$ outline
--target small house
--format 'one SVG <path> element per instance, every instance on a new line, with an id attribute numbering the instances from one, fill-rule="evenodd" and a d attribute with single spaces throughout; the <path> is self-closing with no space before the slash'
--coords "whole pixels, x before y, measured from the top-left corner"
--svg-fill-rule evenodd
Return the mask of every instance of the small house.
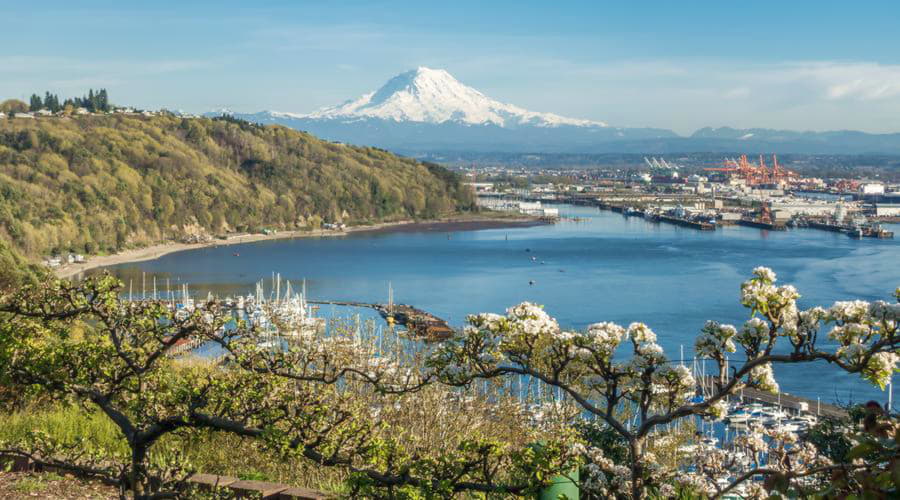
<path id="1" fill-rule="evenodd" d="M 44 108 L 37 110 L 35 113 L 35 115 L 44 117 L 51 116 L 54 114 L 49 110 L 45 108 Z"/>
<path id="2" fill-rule="evenodd" d="M 24 113 L 18 112 L 14 114 L 15 119 L 16 118 L 34 119 L 34 115 L 30 113 Z"/>

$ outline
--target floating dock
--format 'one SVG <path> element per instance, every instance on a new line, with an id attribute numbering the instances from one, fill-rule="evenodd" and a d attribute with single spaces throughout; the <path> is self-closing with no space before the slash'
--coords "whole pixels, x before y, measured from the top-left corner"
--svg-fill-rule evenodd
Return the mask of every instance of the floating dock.
<path id="1" fill-rule="evenodd" d="M 848 231 L 850 227 L 830 223 L 813 220 L 807 220 L 806 223 L 807 227 L 817 229 L 833 232 L 843 233 Z"/>
<path id="2" fill-rule="evenodd" d="M 769 222 L 753 219 L 742 218 L 736 223 L 743 226 L 769 230 L 782 231 L 786 231 L 787 227 L 785 223 L 777 223 Z"/>
<path id="3" fill-rule="evenodd" d="M 716 229 L 716 225 L 708 222 L 697 221 L 661 214 L 657 216 L 659 221 L 666 222 L 677 225 L 705 231 L 711 231 Z"/>
<path id="4" fill-rule="evenodd" d="M 446 321 L 426 311 L 404 304 L 392 304 L 394 305 L 348 301 L 308 300 L 309 304 L 332 305 L 372 308 L 387 320 L 406 327 L 408 331 L 428 341 L 434 341 L 445 340 L 453 335 L 454 331 Z"/>
<path id="5" fill-rule="evenodd" d="M 733 394 L 730 398 L 740 398 L 744 401 L 751 401 L 776 406 L 797 414 L 804 413 L 817 416 L 821 418 L 840 419 L 849 419 L 849 412 L 843 408 L 830 404 L 782 392 L 774 394 L 750 387 L 747 387 Z M 714 377 L 707 376 L 707 387 L 714 386 L 717 381 Z"/>

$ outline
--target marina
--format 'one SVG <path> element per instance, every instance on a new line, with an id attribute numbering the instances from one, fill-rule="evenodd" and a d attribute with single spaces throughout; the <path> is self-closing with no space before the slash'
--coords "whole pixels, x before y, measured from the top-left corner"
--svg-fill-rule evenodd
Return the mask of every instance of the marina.
<path id="1" fill-rule="evenodd" d="M 461 328 L 468 313 L 502 312 L 525 299 L 541 305 L 566 328 L 581 329 L 599 320 L 626 324 L 643 320 L 659 334 L 659 342 L 670 354 L 689 344 L 708 319 L 739 325 L 747 318 L 736 288 L 756 265 L 765 264 L 779 272 L 779 281 L 797 286 L 803 307 L 824 306 L 845 299 L 886 300 L 900 281 L 900 269 L 894 264 L 900 251 L 897 240 L 869 239 L 864 246 L 842 234 L 804 228 L 767 232 L 740 226 L 717 226 L 716 231 L 701 231 L 587 206 L 558 204 L 562 221 L 554 225 L 473 231 L 355 234 L 339 239 L 317 238 L 261 242 L 169 254 L 159 259 L 105 268 L 126 283 L 133 282 L 137 297 L 145 273 L 147 294 L 152 297 L 154 276 L 162 297 L 167 279 L 176 293 L 187 282 L 196 300 L 211 294 L 222 298 L 253 295 L 260 277 L 265 277 L 268 297 L 273 269 L 300 291 L 306 278 L 308 301 L 323 299 L 336 304 L 317 304 L 316 317 L 361 317 L 384 322 L 384 317 L 372 307 L 353 307 L 348 304 L 388 304 L 388 286 L 393 283 L 396 303 L 409 304 L 444 321 L 451 328 Z M 776 376 L 784 392 L 824 402 L 870 399 L 884 400 L 884 393 L 855 377 L 840 376 L 817 364 L 802 367 L 776 367 Z M 813 376 L 818 384 L 806 383 Z"/>

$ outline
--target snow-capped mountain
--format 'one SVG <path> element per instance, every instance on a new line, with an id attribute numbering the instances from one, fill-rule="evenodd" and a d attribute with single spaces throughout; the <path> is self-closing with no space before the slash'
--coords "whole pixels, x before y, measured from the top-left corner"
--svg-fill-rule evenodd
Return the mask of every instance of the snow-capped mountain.
<path id="1" fill-rule="evenodd" d="M 523 153 L 528 152 L 563 153 L 678 153 L 682 152 L 813 153 L 842 154 L 881 153 L 900 154 L 900 134 L 868 134 L 854 131 L 802 132 L 764 129 L 704 128 L 685 138 L 667 129 L 614 127 L 602 122 L 531 111 L 495 100 L 457 80 L 445 70 L 420 67 L 394 76 L 377 90 L 335 106 L 326 107 L 310 113 L 267 111 L 255 113 L 237 113 L 225 108 L 204 114 L 208 116 L 229 115 L 252 122 L 283 125 L 308 132 L 325 139 L 360 145 L 375 146 L 411 155 L 454 151 Z"/>
<path id="2" fill-rule="evenodd" d="M 612 127 L 603 122 L 565 117 L 552 113 L 532 111 L 493 99 L 479 91 L 460 82 L 445 70 L 420 67 L 394 76 L 376 90 L 338 105 L 326 107 L 310 113 L 271 111 L 246 114 L 220 110 L 206 114 L 212 116 L 226 114 L 254 122 L 279 124 L 306 131 L 327 139 L 355 144 L 376 146 L 406 153 L 442 150 L 502 151 L 587 151 L 595 144 L 616 141 L 678 137 L 670 130 Z"/>
<path id="3" fill-rule="evenodd" d="M 489 98 L 477 90 L 461 83 L 445 70 L 420 67 L 395 76 L 377 90 L 336 106 L 327 107 L 306 115 L 294 116 L 298 118 L 350 120 L 360 118 L 375 118 L 389 120 L 438 124 L 448 122 L 473 125 L 491 124 L 502 127 L 529 126 L 550 127 L 565 125 L 607 127 L 603 122 L 569 118 L 550 113 L 535 112 Z"/>

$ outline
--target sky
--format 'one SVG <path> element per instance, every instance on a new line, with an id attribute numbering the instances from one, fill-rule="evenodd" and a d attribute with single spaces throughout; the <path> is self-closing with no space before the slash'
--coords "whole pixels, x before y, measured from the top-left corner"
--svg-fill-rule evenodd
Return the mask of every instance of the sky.
<path id="1" fill-rule="evenodd" d="M 153 2 L 0 0 L 0 98 L 22 98 L 48 90 L 62 96 L 81 95 L 89 88 L 107 87 L 112 102 L 148 109 L 164 108 L 198 112 L 224 107 L 243 112 L 273 110 L 305 113 L 373 91 L 394 75 L 419 66 L 441 68 L 494 99 L 534 110 L 606 122 L 616 126 L 668 128 L 685 135 L 705 126 L 759 127 L 799 130 L 853 129 L 879 133 L 900 131 L 900 1 L 679 1 L 609 2 L 485 1 L 475 2 L 283 1 L 257 2 L 157 0 Z"/>

